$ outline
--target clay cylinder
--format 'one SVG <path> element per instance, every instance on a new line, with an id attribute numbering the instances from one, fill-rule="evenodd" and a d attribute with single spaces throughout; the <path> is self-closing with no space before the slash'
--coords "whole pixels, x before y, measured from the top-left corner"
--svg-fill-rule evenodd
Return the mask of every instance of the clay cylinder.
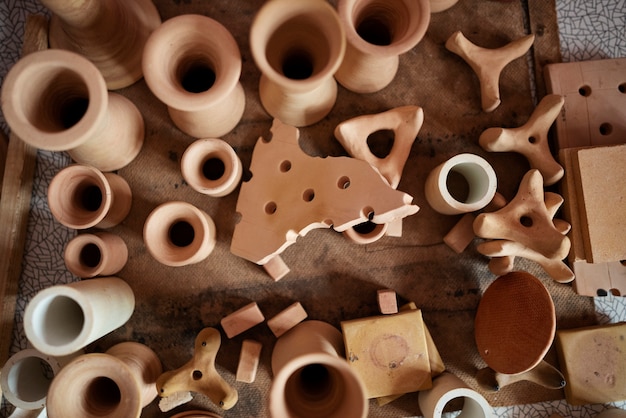
<path id="1" fill-rule="evenodd" d="M 241 57 L 237 43 L 229 31 L 217 21 L 203 15 L 180 15 L 168 20 L 152 33 L 145 46 L 143 54 L 143 68 L 145 80 L 152 93 L 162 102 L 167 105 L 169 114 L 175 125 L 186 134 L 197 138 L 220 137 L 231 131 L 241 119 L 245 106 L 245 95 L 239 80 L 241 72 Z"/>
<path id="2" fill-rule="evenodd" d="M 2 393 L 9 403 L 22 410 L 37 410 L 45 407 L 47 392 L 52 380 L 57 374 L 61 368 L 61 363 L 54 357 L 46 355 L 34 349 L 30 348 L 18 352 L 11 357 L 3 366 L 0 378 L 0 385 L 2 389 Z"/>
<path id="3" fill-rule="evenodd" d="M 482 209 L 492 201 L 497 189 L 497 177 L 491 165 L 481 157 L 477 155 L 465 153 L 456 155 L 438 166 L 430 172 L 426 180 L 425 189 L 425 196 L 430 206 L 436 211 L 443 214 L 450 215 L 472 212 Z"/>
<path id="4" fill-rule="evenodd" d="M 92 342 L 123 325 L 133 313 L 135 302 L 133 291 L 124 280 L 114 277 L 98 278 L 63 285 L 56 285 L 40 291 L 27 305 L 24 316 L 24 328 L 26 336 L 35 349 L 52 356 L 64 356 L 77 352 Z"/>
<path id="5" fill-rule="evenodd" d="M 335 104 L 337 93 L 337 85 L 333 75 L 339 67 L 344 56 L 346 43 L 344 32 L 336 12 L 331 5 L 322 0 L 307 1 L 273 0 L 264 4 L 255 17 L 250 30 L 250 47 L 255 62 L 261 73 L 259 92 L 262 105 L 270 115 L 289 125 L 298 127 L 310 125 L 317 122 L 327 115 Z"/>
<path id="6" fill-rule="evenodd" d="M 118 273 L 125 265 L 128 259 L 128 249 L 126 244 L 122 238 L 114 234 L 106 232 L 99 232 L 92 234 L 82 234 L 78 235 L 69 241 L 64 251 L 64 261 L 66 266 L 71 273 L 81 278 L 91 278 L 97 276 L 109 276 Z"/>
<path id="7" fill-rule="evenodd" d="M 337 418 L 366 418 L 369 405 L 362 382 L 343 357 L 343 339 L 339 330 L 322 321 L 309 320 L 300 323 L 278 339 L 272 353 L 271 365 L 274 376 L 269 396 L 269 411 L 271 416 L 277 418 L 299 417 L 304 418 L 322 417 Z"/>
<path id="8" fill-rule="evenodd" d="M 416 46 L 426 33 L 430 20 L 430 0 L 339 0 L 337 9 L 346 33 L 347 45 L 345 57 L 335 76 L 338 82 L 348 90 L 359 93 L 371 93 L 384 89 L 395 77 L 399 64 L 399 56 Z"/>
<path id="9" fill-rule="evenodd" d="M 2 92 L 2 108 L 7 122 L 13 131 L 25 142 L 37 148 L 53 151 L 68 151 L 73 160 L 81 164 L 91 165 L 103 171 L 113 171 L 128 165 L 140 151 L 144 138 L 144 124 L 142 115 L 134 104 L 122 95 L 108 92 L 102 75 L 92 63 L 80 55 L 64 50 L 50 49 L 26 55 L 11 68 L 4 82 Z"/>
<path id="10" fill-rule="evenodd" d="M 232 147 L 223 140 L 210 138 L 197 140 L 186 149 L 181 159 L 181 171 L 184 179 L 195 191 L 214 197 L 220 197 L 229 194 L 238 186 L 243 172 L 241 161 Z"/>
<path id="11" fill-rule="evenodd" d="M 451 400 L 460 398 L 464 401 L 460 416 L 475 418 L 491 418 L 495 416 L 492 408 L 483 396 L 471 389 L 460 379 L 456 376 L 447 372 L 445 372 L 433 380 L 433 386 L 430 390 L 424 391 L 420 391 L 418 396 L 420 409 L 425 418 L 441 418 L 445 407 Z"/>
<path id="12" fill-rule="evenodd" d="M 362 245 L 373 243 L 383 237 L 386 233 L 388 229 L 388 224 L 376 224 L 370 221 L 365 222 L 357 225 L 342 232 L 343 236 L 354 243 Z"/>
<path id="13" fill-rule="evenodd" d="M 142 77 L 141 58 L 142 49 L 149 35 L 161 22 L 158 12 L 151 0 L 136 0 L 132 1 L 120 0 L 41 0 L 42 4 L 52 11 L 49 34 L 51 48 L 65 49 L 83 55 L 97 66 L 105 78 L 108 89 L 114 90 L 129 86 Z"/>
<path id="14" fill-rule="evenodd" d="M 160 360 L 152 350 L 144 345 L 132 342 L 126 342 L 114 346 L 105 353 L 93 353 L 80 356 L 63 368 L 50 387 L 47 403 L 48 418 L 82 417 L 87 418 L 118 417 L 139 418 L 143 407 L 150 403 L 157 396 L 156 387 L 156 380 L 162 371 Z"/>
<path id="15" fill-rule="evenodd" d="M 77 229 L 84 229 L 92 227 L 105 228 L 110 228 L 118 224 L 125 219 L 131 209 L 132 197 L 130 186 L 121 176 L 111 173 L 102 173 L 96 168 L 84 165 L 72 165 L 63 169 L 56 174 L 50 183 L 47 194 L 50 211 L 57 221 L 70 228 Z"/>
<path id="16" fill-rule="evenodd" d="M 173 201 L 162 204 L 153 210 L 145 221 L 143 233 L 144 242 L 148 251 L 156 260 L 165 265 L 177 267 L 197 263 L 205 259 L 212 251 L 216 243 L 216 227 L 211 217 L 205 212 L 186 202 L 178 201 Z"/>

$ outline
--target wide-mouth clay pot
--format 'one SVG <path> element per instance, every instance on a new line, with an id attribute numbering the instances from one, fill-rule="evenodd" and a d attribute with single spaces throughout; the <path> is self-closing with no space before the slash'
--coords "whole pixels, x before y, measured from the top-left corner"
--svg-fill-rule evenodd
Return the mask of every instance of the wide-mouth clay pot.
<path id="1" fill-rule="evenodd" d="M 128 249 L 126 244 L 122 238 L 114 234 L 107 232 L 97 232 L 93 234 L 80 234 L 69 241 L 64 250 L 64 261 L 66 266 L 71 273 L 81 278 L 89 278 L 97 276 L 109 276 L 118 273 L 125 265 L 128 259 Z"/>

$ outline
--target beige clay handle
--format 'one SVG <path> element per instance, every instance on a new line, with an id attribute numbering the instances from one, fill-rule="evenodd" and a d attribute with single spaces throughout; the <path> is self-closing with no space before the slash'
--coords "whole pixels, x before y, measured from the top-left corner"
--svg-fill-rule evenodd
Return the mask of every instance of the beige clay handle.
<path id="1" fill-rule="evenodd" d="M 563 375 L 558 369 L 543 360 L 536 366 L 528 371 L 516 374 L 506 374 L 497 372 L 488 367 L 479 370 L 476 375 L 476 379 L 478 383 L 484 390 L 491 391 L 497 391 L 506 386 L 521 381 L 529 381 L 540 385 L 549 389 L 560 389 L 564 387 L 566 383 Z"/>

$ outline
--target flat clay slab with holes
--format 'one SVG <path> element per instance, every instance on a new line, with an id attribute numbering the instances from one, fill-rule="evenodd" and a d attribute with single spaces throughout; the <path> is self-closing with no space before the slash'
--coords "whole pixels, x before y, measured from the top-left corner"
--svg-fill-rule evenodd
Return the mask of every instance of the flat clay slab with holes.
<path id="1" fill-rule="evenodd" d="M 266 399 L 271 379 L 270 358 L 276 337 L 266 325 L 260 324 L 229 340 L 219 326 L 220 319 L 253 301 L 257 303 L 267 319 L 299 300 L 310 318 L 327 321 L 339 328 L 341 321 L 378 315 L 377 289 L 394 289 L 400 305 L 414 300 L 448 369 L 476 388 L 472 371 L 485 365 L 474 348 L 473 316 L 483 290 L 495 277 L 487 269 L 487 260 L 471 245 L 460 255 L 448 248 L 442 238 L 460 218 L 437 214 L 427 204 L 423 192 L 425 179 L 432 169 L 458 153 L 475 153 L 487 159 L 498 175 L 498 191 L 511 200 L 528 165 L 524 157 L 511 153 L 488 153 L 478 145 L 478 136 L 489 126 L 522 126 L 534 111 L 527 59 L 514 60 L 501 71 L 499 82 L 502 103 L 490 114 L 482 112 L 479 80 L 462 59 L 444 48 L 445 40 L 459 29 L 475 44 L 496 49 L 524 36 L 524 10 L 518 2 L 461 1 L 445 12 L 433 15 L 427 35 L 415 48 L 402 56 L 397 77 L 383 92 L 365 95 L 351 93 L 339 86 L 336 104 L 330 114 L 316 125 L 300 129 L 299 147 L 311 157 L 345 157 L 349 154 L 334 137 L 334 128 L 342 122 L 364 114 L 377 114 L 399 106 L 414 105 L 424 109 L 424 122 L 411 148 L 397 190 L 411 195 L 420 211 L 404 219 L 402 237 L 385 237 L 370 245 L 355 245 L 331 229 L 312 230 L 280 254 L 292 272 L 275 283 L 261 267 L 229 252 L 235 227 L 241 219 L 235 212 L 241 188 L 219 199 L 199 194 L 184 182 L 180 170 L 181 155 L 195 139 L 182 133 L 170 121 L 166 106 L 156 101 L 143 80 L 119 92 L 132 100 L 144 115 L 147 136 L 141 152 L 133 162 L 119 172 L 129 183 L 133 192 L 132 210 L 124 222 L 111 230 L 127 242 L 130 260 L 120 274 L 134 289 L 137 300 L 135 314 L 125 326 L 88 348 L 100 352 L 120 341 L 138 340 L 153 348 L 163 362 L 164 370 L 177 370 L 191 358 L 194 339 L 204 327 L 217 327 L 222 334 L 222 344 L 216 358 L 216 368 L 222 377 L 239 392 L 239 400 L 227 415 L 266 417 Z M 258 95 L 259 75 L 249 49 L 249 26 L 263 0 L 236 2 L 224 0 L 197 2 L 155 0 L 163 21 L 184 13 L 200 13 L 216 19 L 232 32 L 243 54 L 242 83 L 246 93 L 246 108 L 241 123 L 223 138 L 234 148 L 243 163 L 243 180 L 253 182 L 256 174 L 250 171 L 253 151 L 259 137 L 269 137 L 273 119 L 261 108 Z M 215 221 L 217 232 L 215 250 L 202 263 L 178 268 L 159 265 L 146 250 L 142 238 L 143 225 L 149 213 L 159 204 L 173 200 L 184 200 L 207 212 Z M 558 286 L 536 265 L 516 257 L 516 268 L 531 271 L 549 286 L 563 327 L 586 326 L 594 321 L 593 301 L 576 295 L 569 286 Z M 264 344 L 255 383 L 236 382 L 235 377 L 242 341 L 251 338 Z M 563 393 L 523 385 L 487 398 L 496 405 L 523 404 L 562 397 Z M 420 415 L 415 396 L 406 395 L 380 408 L 374 400 L 370 404 L 370 417 Z M 179 408 L 220 410 L 207 398 L 196 394 L 190 403 Z M 142 412 L 145 418 L 162 417 L 156 401 Z M 545 22 L 547 33 L 557 31 L 556 22 Z"/>
<path id="2" fill-rule="evenodd" d="M 626 58 L 618 58 L 592 61 L 550 64 L 545 67 L 545 78 L 548 92 L 564 96 L 565 100 L 564 107 L 560 117 L 556 122 L 557 146 L 561 148 L 581 147 L 595 145 L 610 145 L 626 143 Z"/>

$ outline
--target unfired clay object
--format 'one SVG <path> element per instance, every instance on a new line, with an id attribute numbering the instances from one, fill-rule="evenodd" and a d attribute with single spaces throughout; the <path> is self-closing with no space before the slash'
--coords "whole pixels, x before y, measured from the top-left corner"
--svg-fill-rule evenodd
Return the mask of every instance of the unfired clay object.
<path id="1" fill-rule="evenodd" d="M 172 201 L 161 204 L 153 210 L 145 221 L 143 233 L 144 243 L 149 253 L 160 263 L 170 266 L 177 267 L 200 262 L 207 258 L 214 248 L 216 243 L 216 227 L 211 217 L 205 212 L 189 203 L 180 201 Z"/>
<path id="2" fill-rule="evenodd" d="M 337 7 L 341 21 L 346 33 L 347 45 L 345 57 L 335 76 L 339 83 L 347 89 L 357 93 L 372 93 L 382 89 L 391 83 L 397 73 L 400 55 L 406 53 L 418 44 L 425 34 L 430 21 L 430 2 L 426 0 L 339 0 Z"/>
<path id="3" fill-rule="evenodd" d="M 181 171 L 184 179 L 192 188 L 201 193 L 214 197 L 222 197 L 232 192 L 239 184 L 243 171 L 241 162 L 234 149 L 226 142 L 220 139 L 212 138 L 198 139 L 186 149 L 181 158 Z"/>
<path id="4" fill-rule="evenodd" d="M 53 13 L 50 24 L 49 38 L 51 47 L 69 50 L 81 54 L 94 63 L 102 73 L 109 89 L 114 90 L 129 86 L 142 77 L 141 64 L 141 53 L 148 36 L 161 22 L 158 12 L 151 0 L 138 0 L 129 2 L 124 0 L 44 0 L 40 1 Z"/>
<path id="5" fill-rule="evenodd" d="M 161 370 L 161 363 L 155 353 L 145 345 L 133 342 L 125 342 L 112 347 L 105 353 L 92 353 L 79 356 L 62 369 L 50 386 L 47 403 L 47 413 L 49 418 L 83 417 L 88 418 L 104 417 L 109 418 L 125 417 L 132 418 L 139 418 L 143 407 L 149 404 L 156 396 L 155 381 Z"/>
<path id="6" fill-rule="evenodd" d="M 346 44 L 344 31 L 334 8 L 324 0 L 294 2 L 290 0 L 273 0 L 264 4 L 255 17 L 250 30 L 250 48 L 255 62 L 261 73 L 259 92 L 262 105 L 271 116 L 293 126 L 307 126 L 319 121 L 328 114 L 334 105 L 337 94 L 337 85 L 333 75 L 343 60 Z"/>
<path id="7" fill-rule="evenodd" d="M 530 48 L 534 41 L 534 35 L 532 34 L 513 41 L 502 47 L 495 49 L 489 49 L 478 46 L 469 41 L 459 30 L 448 38 L 445 45 L 447 49 L 463 58 L 476 74 L 480 82 L 481 94 L 481 102 L 483 111 L 488 112 L 494 111 L 501 103 L 499 87 L 499 81 L 500 75 L 505 66 L 515 59 L 524 55 Z"/>
<path id="8" fill-rule="evenodd" d="M 89 278 L 97 276 L 109 276 L 118 273 L 125 265 L 128 259 L 128 249 L 126 244 L 122 238 L 117 235 L 107 232 L 97 232 L 92 234 L 80 234 L 70 240 L 66 246 L 63 254 L 65 265 L 71 273 L 81 278 Z"/>
<path id="9" fill-rule="evenodd" d="M 464 153 L 456 155 L 439 165 L 429 173 L 425 183 L 425 196 L 430 206 L 436 211 L 443 214 L 452 215 L 477 211 L 485 207 L 492 201 L 497 189 L 497 179 L 495 171 L 485 159 L 475 154 Z M 454 174 L 460 175 L 464 179 L 467 186 L 467 196 L 458 196 L 451 191 L 451 176 Z"/>
<path id="10" fill-rule="evenodd" d="M 430 5 L 431 13 L 437 13 L 442 12 L 450 8 L 455 5 L 458 1 L 459 0 L 430 0 Z"/>
<path id="11" fill-rule="evenodd" d="M 562 261 L 568 254 L 570 247 L 570 241 L 562 231 L 566 232 L 566 228 L 556 226 L 553 218 L 559 205 L 552 203 L 553 198 L 549 196 L 550 208 L 544 201 L 543 181 L 540 171 L 533 169 L 524 175 L 516 195 L 505 207 L 492 213 L 481 213 L 475 220 L 473 226 L 476 235 L 483 238 L 497 240 L 479 244 L 478 251 L 486 255 L 500 257 L 518 255 L 535 261 L 541 264 L 554 279 L 560 282 L 567 282 L 573 280 L 573 275 L 569 269 Z"/>
<path id="12" fill-rule="evenodd" d="M 29 54 L 18 61 L 7 74 L 2 89 L 2 110 L 11 129 L 25 142 L 35 147 L 52 151 L 68 151 L 73 160 L 81 164 L 91 165 L 103 171 L 111 171 L 119 169 L 130 163 L 140 151 L 144 138 L 144 124 L 142 115 L 132 102 L 120 94 L 108 92 L 103 77 L 94 64 L 76 53 L 55 49 L 50 49 Z"/>
<path id="13" fill-rule="evenodd" d="M 434 380 L 432 389 L 425 391 L 420 391 L 418 396 L 420 409 L 426 418 L 441 418 L 447 404 L 454 399 L 459 398 L 463 398 L 463 405 L 459 416 L 471 418 L 490 418 L 495 415 L 492 408 L 483 396 L 479 393 L 473 390 L 458 377 L 446 371 Z"/>
<path id="14" fill-rule="evenodd" d="M 328 323 L 315 320 L 307 320 L 297 325 L 277 340 L 272 353 L 271 367 L 274 375 L 269 396 L 269 413 L 272 418 L 316 418 L 321 416 L 331 418 L 366 418 L 369 407 L 362 382 L 349 366 L 343 357 L 343 344 L 341 332 Z"/>
<path id="15" fill-rule="evenodd" d="M 215 20 L 206 16 L 189 14 L 176 16 L 166 21 L 150 35 L 143 52 L 143 70 L 146 83 L 154 95 L 167 106 L 171 119 L 180 130 L 191 136 L 198 138 L 220 137 L 231 131 L 241 119 L 245 106 L 245 95 L 239 80 L 241 72 L 241 57 L 237 43 L 230 32 L 221 24 Z"/>
<path id="16" fill-rule="evenodd" d="M 262 348 L 262 344 L 256 340 L 246 339 L 242 343 L 236 374 L 236 382 L 252 383 L 255 381 L 256 375 L 260 361 L 260 357 Z"/>
<path id="17" fill-rule="evenodd" d="M 551 126 L 560 113 L 564 102 L 563 96 L 553 95 L 547 95 L 539 103 L 526 123 L 518 128 L 489 128 L 480 135 L 479 143 L 485 150 L 493 152 L 518 152 L 527 158 L 531 167 L 539 170 L 544 178 L 544 186 L 553 185 L 563 177 L 564 171 L 551 154 L 549 144 L 548 132 Z"/>
<path id="18" fill-rule="evenodd" d="M 164 372 L 156 381 L 156 386 L 160 397 L 167 397 L 178 392 L 192 391 L 205 395 L 215 404 L 226 410 L 232 408 L 238 401 L 238 392 L 225 381 L 217 371 L 215 365 L 215 359 L 221 343 L 221 337 L 219 331 L 214 328 L 207 327 L 200 331 L 195 340 L 193 357 L 184 365 L 176 370 Z"/>
<path id="19" fill-rule="evenodd" d="M 52 286 L 42 290 L 33 297 L 26 307 L 24 317 L 24 329 L 26 336 L 34 348 L 45 354 L 59 357 L 72 354 L 82 349 L 90 343 L 123 325 L 132 315 L 135 305 L 134 293 L 126 282 L 116 277 L 107 277 L 75 282 L 69 284 Z"/>
<path id="20" fill-rule="evenodd" d="M 84 229 L 92 227 L 105 228 L 110 228 L 117 225 L 125 219 L 131 209 L 132 197 L 130 186 L 121 176 L 111 173 L 103 173 L 91 166 L 77 164 L 68 166 L 57 173 L 50 183 L 47 194 L 50 211 L 57 221 L 70 228 L 79 229 Z"/>
<path id="21" fill-rule="evenodd" d="M 242 184 L 236 209 L 242 216 L 241 220 L 235 227 L 231 247 L 232 253 L 261 265 L 265 264 L 294 242 L 299 235 L 304 235 L 314 228 L 332 228 L 340 232 L 368 220 L 377 223 L 384 223 L 416 213 L 419 208 L 411 204 L 412 196 L 395 190 L 366 162 L 348 157 L 328 157 L 324 158 L 310 157 L 302 151 L 298 144 L 299 130 L 275 120 L 272 127 L 272 140 L 259 139 L 254 150 L 250 169 L 253 175 L 251 180 Z"/>

